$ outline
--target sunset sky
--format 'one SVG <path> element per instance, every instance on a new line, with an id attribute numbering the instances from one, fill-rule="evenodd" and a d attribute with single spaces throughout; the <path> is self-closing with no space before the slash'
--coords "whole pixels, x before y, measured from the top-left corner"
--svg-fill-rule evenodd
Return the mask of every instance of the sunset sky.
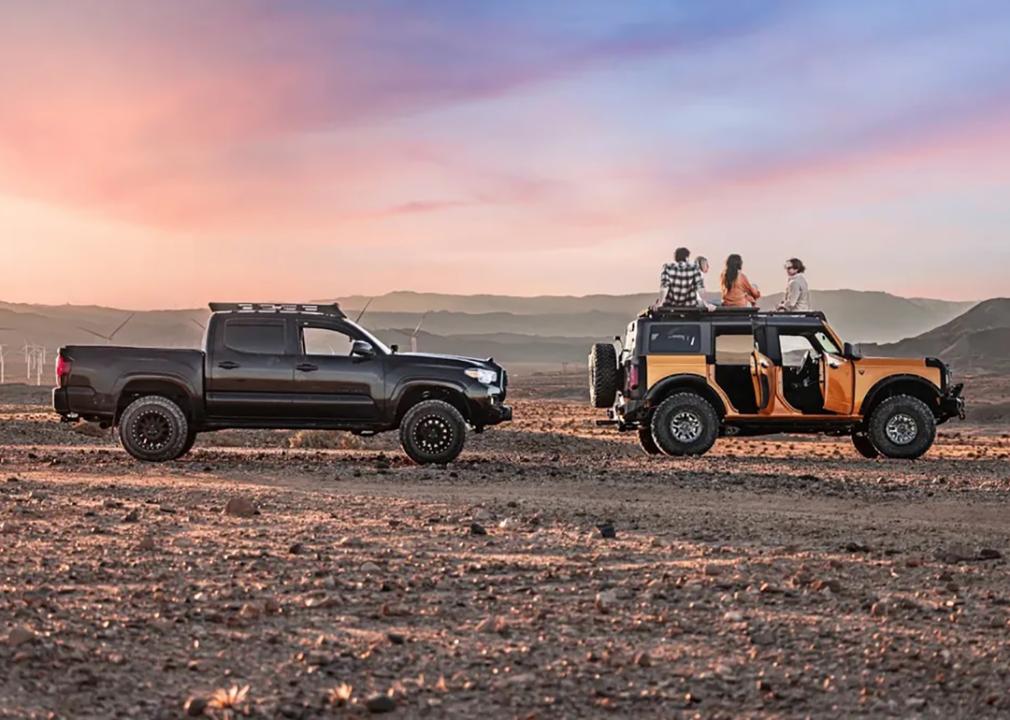
<path id="1" fill-rule="evenodd" d="M 656 286 L 660 266 L 681 243 L 720 262 L 728 252 L 740 252 L 751 279 L 770 292 L 783 286 L 782 260 L 794 254 L 804 259 L 812 287 L 888 290 L 897 294 L 964 299 L 1010 294 L 1010 4 L 1002 1 L 816 2 L 590 2 L 332 2 L 9 0 L 0 9 L 0 300 L 150 307 L 200 306 L 210 299 L 293 300 L 405 289 L 461 293 L 568 294 L 640 292 Z"/>

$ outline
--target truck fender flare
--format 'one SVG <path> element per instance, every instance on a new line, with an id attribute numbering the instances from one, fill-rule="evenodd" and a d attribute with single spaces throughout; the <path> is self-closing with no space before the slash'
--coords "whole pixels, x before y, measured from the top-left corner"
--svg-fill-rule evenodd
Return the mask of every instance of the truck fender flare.
<path id="1" fill-rule="evenodd" d="M 397 383 L 390 398 L 390 406 L 394 415 L 398 413 L 402 400 L 410 390 L 417 388 L 438 388 L 459 394 L 466 402 L 467 398 L 465 385 L 448 380 L 430 379 L 405 379 Z"/>
<path id="2" fill-rule="evenodd" d="M 152 374 L 144 373 L 132 373 L 119 378 L 113 389 L 112 394 L 118 408 L 120 399 L 127 386 L 136 382 L 145 382 L 169 384 L 177 388 L 189 398 L 193 414 L 199 414 L 202 403 L 202 396 L 198 395 L 197 390 L 184 378 L 178 375 L 167 373 Z"/>
<path id="3" fill-rule="evenodd" d="M 669 376 L 658 382 L 647 391 L 646 400 L 650 406 L 658 405 L 660 401 L 676 389 L 687 389 L 694 390 L 711 403 L 720 417 L 724 417 L 726 413 L 726 408 L 718 393 L 712 389 L 706 377 L 691 373 L 682 373 Z"/>

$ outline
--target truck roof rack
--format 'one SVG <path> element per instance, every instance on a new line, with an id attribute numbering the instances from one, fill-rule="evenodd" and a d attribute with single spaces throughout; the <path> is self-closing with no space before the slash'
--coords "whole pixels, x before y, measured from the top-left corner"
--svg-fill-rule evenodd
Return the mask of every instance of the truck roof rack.
<path id="1" fill-rule="evenodd" d="M 764 317 L 810 317 L 825 320 L 825 314 L 821 311 L 765 311 L 752 307 L 725 307 L 717 306 L 715 310 L 710 311 L 700 307 L 696 308 L 650 308 L 643 316 L 654 320 L 687 319 L 695 320 Z"/>
<path id="2" fill-rule="evenodd" d="M 209 306 L 212 312 L 260 313 L 269 314 L 305 314 L 322 315 L 342 318 L 346 318 L 345 314 L 337 303 L 323 304 L 277 303 L 235 303 L 211 302 Z"/>

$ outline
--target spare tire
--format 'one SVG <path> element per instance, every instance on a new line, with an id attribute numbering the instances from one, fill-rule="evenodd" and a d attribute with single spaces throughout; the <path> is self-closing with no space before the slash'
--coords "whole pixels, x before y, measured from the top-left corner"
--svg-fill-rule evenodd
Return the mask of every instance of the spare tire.
<path id="1" fill-rule="evenodd" d="M 610 343 L 598 343 L 593 345 L 589 358 L 589 374 L 590 396 L 592 405 L 597 408 L 609 408 L 614 404 L 618 389 L 619 377 L 616 348 Z"/>

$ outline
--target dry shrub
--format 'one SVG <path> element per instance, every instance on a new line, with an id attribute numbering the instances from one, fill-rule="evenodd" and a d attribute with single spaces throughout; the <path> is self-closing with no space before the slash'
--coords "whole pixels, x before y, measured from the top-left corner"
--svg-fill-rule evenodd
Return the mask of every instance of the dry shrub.
<path id="1" fill-rule="evenodd" d="M 339 431 L 301 430 L 292 434 L 288 439 L 288 443 L 291 448 L 308 449 L 359 449 L 363 447 L 363 443 L 360 438 L 348 432 Z"/>

